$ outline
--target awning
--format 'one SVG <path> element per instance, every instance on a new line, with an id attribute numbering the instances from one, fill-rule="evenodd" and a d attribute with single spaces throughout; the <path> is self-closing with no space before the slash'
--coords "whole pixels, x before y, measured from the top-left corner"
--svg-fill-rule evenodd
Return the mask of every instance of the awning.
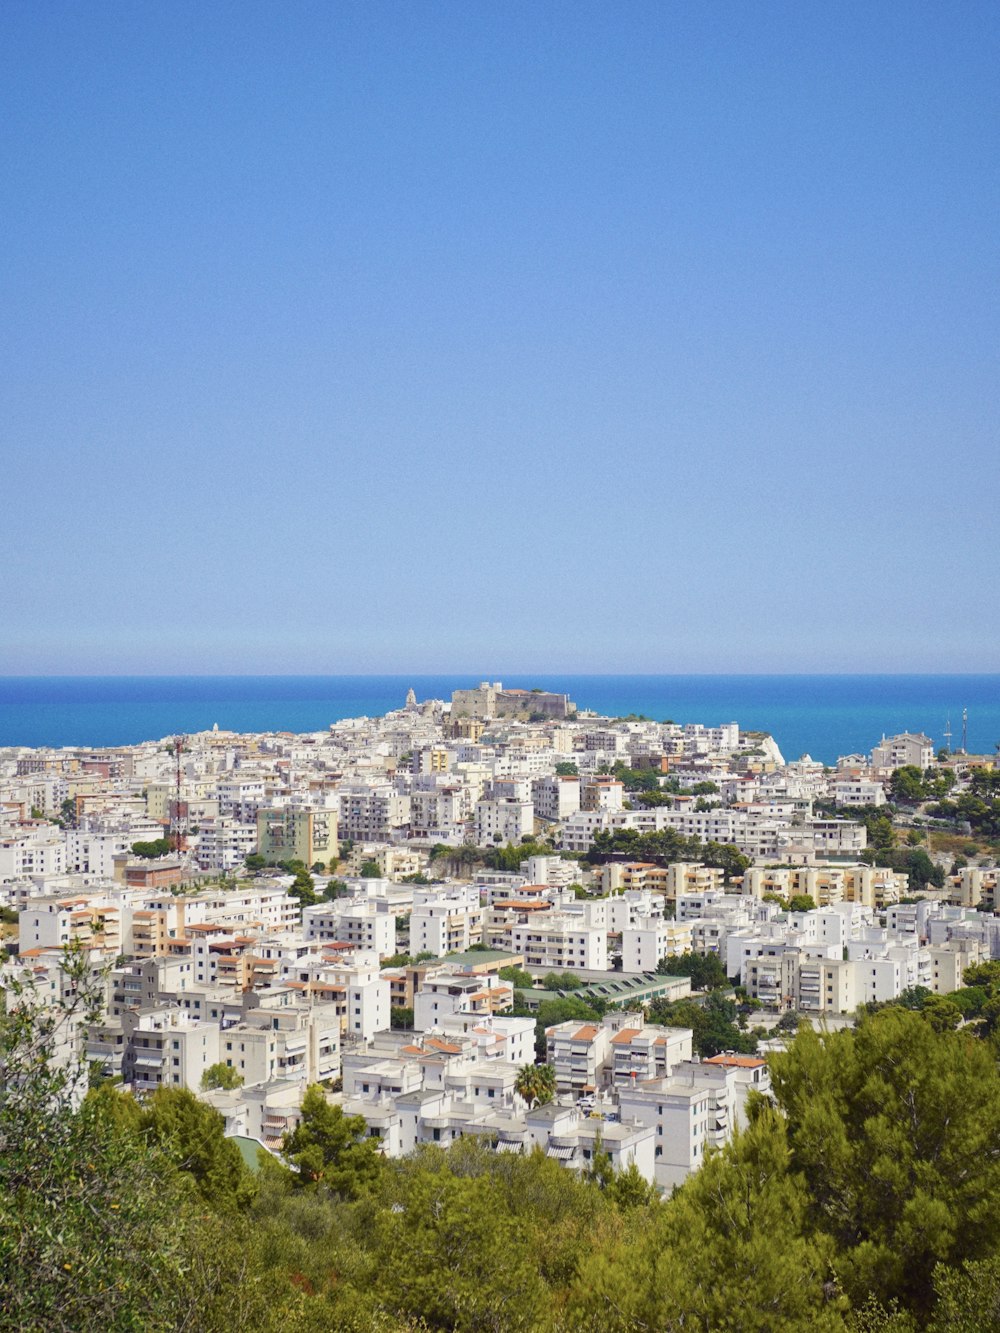
<path id="1" fill-rule="evenodd" d="M 571 1147 L 550 1145 L 547 1149 L 546 1156 L 560 1160 L 570 1160 L 575 1150 Z"/>
<path id="2" fill-rule="evenodd" d="M 520 1142 L 516 1142 L 502 1139 L 497 1142 L 496 1149 L 497 1152 L 507 1152 L 520 1153 L 522 1146 Z"/>

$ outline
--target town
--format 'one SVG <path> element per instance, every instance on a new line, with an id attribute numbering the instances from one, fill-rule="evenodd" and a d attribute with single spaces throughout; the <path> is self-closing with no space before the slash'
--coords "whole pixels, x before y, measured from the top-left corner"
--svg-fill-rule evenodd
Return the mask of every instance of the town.
<path id="1" fill-rule="evenodd" d="M 415 699 L 383 717 L 340 720 L 321 733 L 242 735 L 216 729 L 109 750 L 0 748 L 0 902 L 6 951 L 0 981 L 29 988 L 42 1004 L 67 998 L 67 956 L 82 957 L 100 989 L 102 1012 L 68 1028 L 58 1058 L 85 1060 L 92 1084 L 107 1079 L 140 1098 L 162 1087 L 187 1089 L 220 1112 L 228 1137 L 280 1155 L 315 1084 L 390 1158 L 471 1137 L 499 1153 L 542 1153 L 581 1171 L 602 1155 L 668 1193 L 745 1122 L 748 1096 L 769 1091 L 768 1058 L 804 1020 L 826 1028 L 851 1025 L 859 1009 L 917 992 L 940 998 L 961 990 L 966 970 L 1000 957 L 999 871 L 961 812 L 961 797 L 994 777 L 994 757 L 939 750 L 923 734 L 873 738 L 873 749 L 826 766 L 806 756 L 787 762 L 771 736 L 738 727 L 594 716 L 563 695 L 486 683 L 444 701 Z"/>

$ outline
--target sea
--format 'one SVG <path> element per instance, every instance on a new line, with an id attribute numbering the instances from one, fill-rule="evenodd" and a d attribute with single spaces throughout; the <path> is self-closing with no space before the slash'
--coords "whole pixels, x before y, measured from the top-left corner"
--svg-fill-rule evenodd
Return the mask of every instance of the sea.
<path id="1" fill-rule="evenodd" d="M 940 748 L 950 727 L 952 749 L 962 746 L 964 713 L 967 750 L 973 753 L 993 753 L 1000 742 L 1000 674 L 913 675 L 812 675 L 566 675 L 503 677 L 505 687 L 540 688 L 568 694 L 579 708 L 611 716 L 639 714 L 661 721 L 715 725 L 736 720 L 743 729 L 771 732 L 787 761 L 806 755 L 830 764 L 842 755 L 868 751 L 881 737 L 903 731 L 926 732 Z M 402 707 L 411 686 L 419 699 L 449 699 L 453 689 L 475 687 L 479 679 L 463 675 L 284 676 L 0 676 L 0 746 L 116 746 L 204 730 L 316 732 L 345 717 L 378 715 Z"/>

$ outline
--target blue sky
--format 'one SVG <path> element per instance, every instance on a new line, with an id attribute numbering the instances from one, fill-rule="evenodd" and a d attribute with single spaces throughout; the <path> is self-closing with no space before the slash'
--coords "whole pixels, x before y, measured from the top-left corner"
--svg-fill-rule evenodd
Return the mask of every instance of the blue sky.
<path id="1" fill-rule="evenodd" d="M 995 3 L 485 3 L 44 3 L 14 0 L 0 11 L 0 188 L 3 212 L 0 414 L 5 572 L 0 597 L 0 672 L 682 671 L 998 670 L 998 355 L 1000 10 Z"/>

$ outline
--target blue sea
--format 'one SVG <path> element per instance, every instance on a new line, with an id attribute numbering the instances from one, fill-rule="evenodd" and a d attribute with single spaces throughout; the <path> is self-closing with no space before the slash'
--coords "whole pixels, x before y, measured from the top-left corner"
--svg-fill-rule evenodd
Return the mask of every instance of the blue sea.
<path id="1" fill-rule="evenodd" d="M 547 689 L 568 693 L 579 707 L 610 715 L 643 714 L 656 719 L 713 724 L 737 720 L 743 728 L 771 731 L 787 760 L 807 753 L 827 763 L 844 754 L 869 750 L 883 734 L 923 730 L 942 746 L 949 716 L 955 749 L 962 743 L 962 709 L 968 710 L 968 750 L 991 753 L 1000 739 L 1000 675 L 964 675 L 614 675 L 503 677 L 504 686 Z M 402 706 L 411 685 L 419 698 L 449 698 L 453 689 L 475 686 L 479 678 L 464 676 L 125 676 L 119 677 L 0 677 L 0 746 L 120 745 L 213 727 L 245 732 L 274 730 L 319 731 L 340 718 L 362 715 L 374 716 Z"/>

